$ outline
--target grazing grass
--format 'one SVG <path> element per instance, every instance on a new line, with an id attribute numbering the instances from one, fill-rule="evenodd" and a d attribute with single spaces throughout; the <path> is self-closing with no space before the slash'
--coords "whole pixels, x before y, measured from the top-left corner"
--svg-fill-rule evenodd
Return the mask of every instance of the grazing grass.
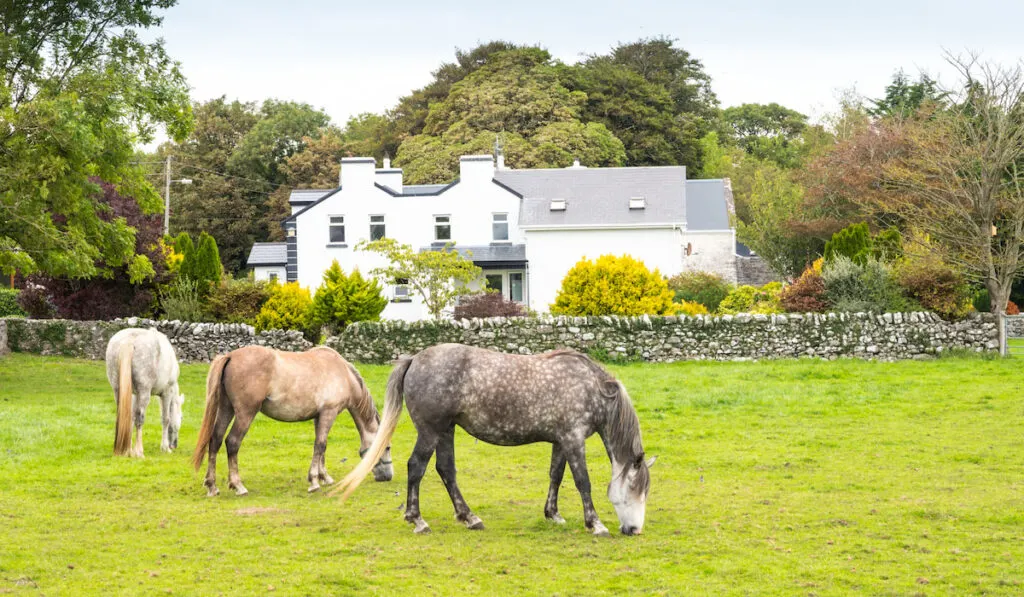
<path id="1" fill-rule="evenodd" d="M 258 417 L 240 451 L 241 472 L 251 495 L 239 499 L 226 489 L 224 464 L 219 468 L 222 495 L 209 500 L 187 462 L 201 414 L 205 365 L 184 365 L 185 417 L 178 453 L 159 453 L 159 402 L 152 401 L 145 433 L 146 460 L 111 457 L 114 406 L 102 363 L 14 354 L 0 361 L 0 594 L 253 594 L 272 590 L 284 594 L 566 595 L 659 594 L 813 595 L 1018 595 L 1024 593 L 1024 398 L 1019 360 L 947 359 L 904 363 L 813 362 L 635 364 L 611 367 L 626 383 L 638 408 L 648 454 L 656 454 L 645 533 L 638 537 L 593 538 L 583 530 L 581 508 L 568 471 L 561 497 L 566 526 L 549 525 L 542 516 L 550 449 L 544 444 L 511 449 L 484 445 L 459 432 L 456 449 L 461 489 L 488 529 L 474 533 L 456 523 L 442 485 L 432 469 L 423 482 L 422 509 L 434 532 L 417 537 L 402 520 L 406 458 L 416 435 L 406 413 L 393 440 L 397 479 L 390 483 L 366 482 L 346 505 L 320 494 L 307 495 L 305 476 L 312 450 L 313 424 L 282 424 Z M 357 458 L 358 439 L 346 414 L 335 425 L 328 448 L 328 467 L 338 479 Z M 598 513 L 611 529 L 618 525 L 604 494 L 610 472 L 597 436 L 588 445 Z M 360 366 L 380 405 L 388 367 Z"/>

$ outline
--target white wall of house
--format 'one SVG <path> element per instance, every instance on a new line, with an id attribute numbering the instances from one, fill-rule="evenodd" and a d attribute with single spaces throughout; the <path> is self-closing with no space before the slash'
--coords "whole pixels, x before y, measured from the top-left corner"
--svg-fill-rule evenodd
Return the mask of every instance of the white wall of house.
<path id="1" fill-rule="evenodd" d="M 732 283 L 736 283 L 736 275 L 735 234 L 731 229 L 721 231 L 686 231 L 683 241 L 683 271 L 702 271 L 716 273 L 720 275 L 726 280 Z M 689 245 L 689 254 L 685 251 Z"/>
<path id="2" fill-rule="evenodd" d="M 255 280 L 262 280 L 267 281 L 273 278 L 275 278 L 283 283 L 286 279 L 286 270 L 285 266 L 257 266 L 253 267 Z"/>
<path id="3" fill-rule="evenodd" d="M 671 276 L 682 271 L 681 252 L 682 231 L 677 228 L 603 229 L 529 229 L 525 231 L 529 284 L 529 308 L 539 312 L 548 312 L 557 295 L 564 277 L 577 262 L 584 258 L 594 259 L 609 253 L 617 255 L 628 254 L 641 261 L 652 270 L 656 268 L 664 275 Z"/>
<path id="4" fill-rule="evenodd" d="M 451 239 L 457 246 L 486 245 L 492 242 L 493 213 L 502 213 L 508 216 L 510 243 L 522 243 L 523 239 L 518 226 L 519 198 L 492 182 L 494 167 L 491 156 L 464 156 L 460 163 L 460 182 L 438 196 L 414 196 L 396 197 L 374 186 L 376 166 L 371 158 L 347 158 L 342 160 L 341 175 L 342 189 L 296 217 L 298 265 L 298 282 L 313 291 L 320 285 L 323 273 L 335 259 L 346 272 L 358 267 L 365 275 L 375 267 L 386 265 L 386 261 L 374 254 L 355 250 L 356 243 L 370 238 L 370 216 L 384 216 L 385 235 L 418 250 L 435 242 L 435 216 L 450 216 Z M 388 319 L 418 320 L 429 316 L 418 297 L 413 296 L 411 302 L 391 302 L 381 316 Z M 331 215 L 344 217 L 345 243 L 330 243 Z M 395 288 L 386 284 L 385 295 L 393 299 Z"/>

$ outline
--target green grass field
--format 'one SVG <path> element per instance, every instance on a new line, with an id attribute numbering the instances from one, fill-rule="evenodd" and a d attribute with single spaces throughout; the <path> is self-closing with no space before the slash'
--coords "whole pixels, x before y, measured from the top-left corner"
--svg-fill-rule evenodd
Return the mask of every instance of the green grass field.
<path id="1" fill-rule="evenodd" d="M 391 483 L 366 482 L 346 505 L 320 494 L 307 495 L 305 477 L 312 449 L 313 424 L 280 424 L 259 416 L 242 446 L 239 465 L 250 495 L 240 498 L 225 489 L 226 465 L 219 466 L 221 495 L 209 500 L 188 464 L 202 407 L 205 365 L 184 365 L 185 416 L 178 453 L 159 453 L 159 405 L 150 403 L 143 461 L 111 457 L 114 403 L 100 362 L 16 355 L 0 360 L 0 593 L 60 595 L 107 594 L 335 594 L 516 595 L 706 594 L 739 595 L 1019 595 L 1024 593 L 1024 382 L 1019 360 L 949 359 L 891 364 L 854 362 L 687 363 L 612 367 L 628 386 L 638 409 L 648 454 L 656 454 L 645 531 L 640 537 L 594 538 L 583 530 L 581 508 L 568 471 L 560 504 L 567 526 L 552 525 L 542 518 L 550 447 L 503 448 L 479 444 L 460 431 L 457 448 L 460 487 L 488 529 L 475 533 L 456 523 L 446 494 L 432 466 L 422 486 L 422 509 L 434 532 L 417 537 L 402 519 L 406 459 L 416 434 L 405 414 L 393 441 L 397 476 Z M 348 414 L 338 419 L 328 446 L 328 469 L 338 479 L 354 464 L 359 442 Z M 604 494 L 610 468 L 596 435 L 587 452 L 598 511 L 610 529 L 618 525 Z M 360 366 L 380 405 L 388 367 Z"/>

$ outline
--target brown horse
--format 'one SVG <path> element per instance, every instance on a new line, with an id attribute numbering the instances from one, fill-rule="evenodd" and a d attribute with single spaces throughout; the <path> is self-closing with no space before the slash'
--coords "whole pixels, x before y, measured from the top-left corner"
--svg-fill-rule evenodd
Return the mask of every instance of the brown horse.
<path id="1" fill-rule="evenodd" d="M 207 451 L 209 456 L 205 485 L 211 498 L 219 493 L 216 484 L 216 457 L 222 442 L 226 443 L 229 472 L 229 486 L 239 496 L 247 493 L 238 473 L 237 455 L 240 445 L 256 414 L 260 412 L 278 421 L 291 422 L 314 420 L 316 435 L 312 460 L 308 475 L 310 492 L 318 491 L 321 482 L 328 485 L 334 483 L 324 467 L 327 436 L 338 414 L 344 409 L 349 409 L 361 438 L 360 455 L 364 454 L 376 437 L 380 419 L 369 391 L 356 369 L 336 352 L 328 347 L 318 347 L 302 353 L 283 352 L 256 345 L 241 348 L 216 358 L 212 363 L 207 378 L 206 408 L 192 462 L 197 472 Z M 393 471 L 389 445 L 373 469 L 376 481 L 391 481 Z M 235 423 L 228 432 L 232 419 Z"/>

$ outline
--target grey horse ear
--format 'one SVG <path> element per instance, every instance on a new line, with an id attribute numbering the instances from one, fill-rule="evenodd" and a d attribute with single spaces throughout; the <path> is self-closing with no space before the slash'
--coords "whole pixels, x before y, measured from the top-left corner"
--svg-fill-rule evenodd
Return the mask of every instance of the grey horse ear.
<path id="1" fill-rule="evenodd" d="M 651 468 L 654 464 L 657 459 L 657 456 L 654 456 L 647 460 L 646 464 L 648 468 Z"/>
<path id="2" fill-rule="evenodd" d="M 603 388 L 602 394 L 607 398 L 612 399 L 618 397 L 619 393 L 619 385 L 618 380 L 613 379 L 603 381 L 604 390 Z"/>

